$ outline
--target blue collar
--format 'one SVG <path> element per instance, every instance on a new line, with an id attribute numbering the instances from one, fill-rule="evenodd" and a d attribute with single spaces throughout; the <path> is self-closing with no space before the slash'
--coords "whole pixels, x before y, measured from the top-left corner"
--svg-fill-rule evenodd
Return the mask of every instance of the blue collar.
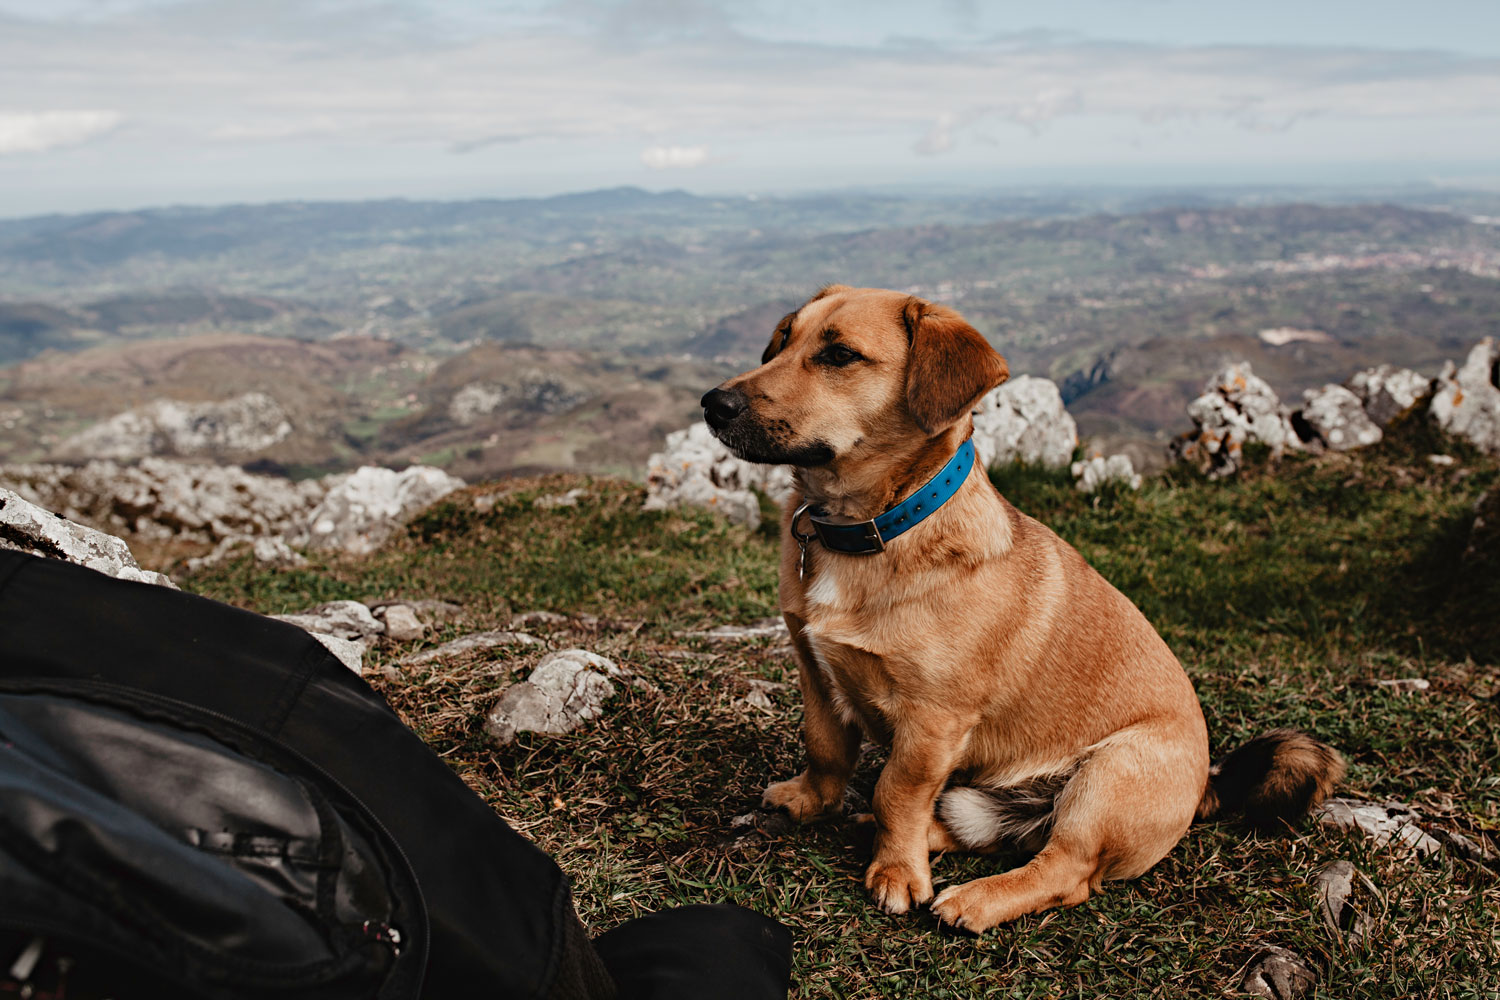
<path id="1" fill-rule="evenodd" d="M 955 455 L 932 479 L 906 499 L 870 520 L 854 523 L 838 523 L 824 519 L 821 510 L 806 502 L 794 513 L 791 530 L 805 552 L 807 542 L 816 537 L 827 550 L 844 554 L 865 555 L 881 552 L 889 541 L 914 527 L 954 496 L 967 478 L 974 462 L 975 452 L 972 439 L 966 439 Z M 805 512 L 814 532 L 805 536 L 797 531 L 797 522 Z"/>

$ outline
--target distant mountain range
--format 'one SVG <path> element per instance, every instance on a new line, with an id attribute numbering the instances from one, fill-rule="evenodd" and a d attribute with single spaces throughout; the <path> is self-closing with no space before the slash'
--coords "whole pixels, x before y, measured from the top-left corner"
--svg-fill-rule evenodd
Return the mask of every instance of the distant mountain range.
<path id="1" fill-rule="evenodd" d="M 0 458 L 37 457 L 78 428 L 152 396 L 191 398 L 266 384 L 285 395 L 301 384 L 307 431 L 267 462 L 319 468 L 361 460 L 437 459 L 468 474 L 549 467 L 639 469 L 648 427 L 693 415 L 696 396 L 725 373 L 754 363 L 775 320 L 826 281 L 896 287 L 959 307 L 1010 359 L 1013 370 L 1048 376 L 1062 384 L 1083 430 L 1106 445 L 1152 449 L 1182 422 L 1182 406 L 1221 359 L 1246 356 L 1286 394 L 1380 360 L 1429 369 L 1493 328 L 1500 301 L 1500 196 L 1432 189 L 1357 193 L 1231 189 L 1192 192 L 1062 191 L 941 197 L 848 193 L 771 200 L 623 189 L 543 199 L 442 202 L 282 203 L 0 220 Z M 62 374 L 131 369 L 136 382 L 90 393 L 67 388 Z M 370 382 L 384 355 L 351 345 L 384 343 L 405 361 Z M 1281 327 L 1317 331 L 1317 336 L 1277 343 L 1260 332 Z M 210 378 L 215 363 L 245 371 Z M 474 413 L 496 392 L 508 402 Z"/>

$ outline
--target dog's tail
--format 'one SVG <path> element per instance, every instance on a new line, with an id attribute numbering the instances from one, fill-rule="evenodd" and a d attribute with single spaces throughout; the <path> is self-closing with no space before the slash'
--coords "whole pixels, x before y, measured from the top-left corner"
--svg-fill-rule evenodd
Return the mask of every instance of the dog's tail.
<path id="1" fill-rule="evenodd" d="M 1302 732 L 1290 729 L 1274 729 L 1247 742 L 1210 766 L 1210 778 L 1196 814 L 1197 822 L 1241 813 L 1249 824 L 1263 828 L 1274 828 L 1296 820 L 1318 806 L 1328 796 L 1345 772 L 1345 761 L 1335 749 Z"/>

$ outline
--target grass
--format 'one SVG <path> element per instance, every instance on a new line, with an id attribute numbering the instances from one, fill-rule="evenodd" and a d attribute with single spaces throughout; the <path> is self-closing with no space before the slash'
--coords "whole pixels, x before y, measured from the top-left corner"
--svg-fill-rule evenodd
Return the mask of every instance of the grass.
<path id="1" fill-rule="evenodd" d="M 1029 917 L 977 938 L 946 932 L 926 912 L 893 919 L 872 908 L 861 885 L 869 839 L 844 818 L 788 830 L 763 821 L 746 835 L 730 821 L 752 811 L 766 782 L 800 770 L 799 705 L 790 650 L 766 642 L 712 645 L 682 631 L 775 615 L 775 529 L 745 530 L 700 512 L 641 513 L 641 489 L 619 481 L 554 478 L 471 488 L 427 512 L 402 539 L 363 561 L 325 559 L 300 570 L 270 571 L 241 560 L 187 581 L 200 592 L 266 611 L 287 611 L 332 598 L 438 597 L 462 604 L 463 616 L 423 641 L 427 646 L 536 608 L 566 613 L 570 621 L 541 629 L 556 649 L 580 645 L 612 657 L 634 673 L 601 721 L 561 738 L 524 734 L 510 747 L 488 743 L 481 722 L 501 687 L 523 676 L 542 654 L 519 648 L 381 674 L 405 649 L 383 644 L 366 659 L 371 677 L 418 733 L 505 817 L 553 855 L 573 879 L 580 913 L 596 932 L 657 907 L 701 901 L 734 901 L 780 918 L 795 934 L 794 994 L 805 997 L 1194 997 L 1231 993 L 1261 945 L 1290 947 L 1320 970 L 1314 997 L 1482 997 L 1500 992 L 1500 882 L 1492 869 L 1443 856 L 1419 860 L 1319 826 L 1266 837 L 1229 824 L 1198 827 L 1154 870 L 1072 909 Z M 1296 458 L 1251 469 L 1234 481 L 1210 483 L 1176 471 L 1141 489 L 1085 498 L 1056 472 L 1015 467 L 993 473 L 1002 493 L 1059 532 L 1143 609 L 1181 658 L 1202 697 L 1215 745 L 1225 748 L 1277 724 L 1305 727 L 1340 747 L 1352 763 L 1345 793 L 1410 802 L 1442 825 L 1494 843 L 1500 826 L 1500 580 L 1462 559 L 1474 497 L 1498 479 L 1496 464 L 1467 453 L 1450 469 L 1425 460 L 1436 445 L 1411 428 L 1359 457 Z M 1323 928 L 1310 882 L 1320 866 L 1350 859 L 1380 887 L 1386 914 L 1368 944 L 1350 948 Z M 933 866 L 940 886 L 991 872 L 1017 859 L 941 858 Z M 532 499 L 581 485 L 589 492 L 579 507 L 536 510 Z M 869 795 L 883 756 L 870 749 L 854 782 L 853 805 Z M 1428 677 L 1429 692 L 1399 695 L 1373 685 L 1378 678 Z M 752 678 L 772 682 L 770 711 L 745 702 Z"/>

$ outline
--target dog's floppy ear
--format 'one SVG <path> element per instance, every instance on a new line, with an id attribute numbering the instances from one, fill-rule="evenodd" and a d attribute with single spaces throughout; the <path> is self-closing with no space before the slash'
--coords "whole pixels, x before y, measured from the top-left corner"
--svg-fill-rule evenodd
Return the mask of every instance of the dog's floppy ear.
<path id="1" fill-rule="evenodd" d="M 793 323 L 798 315 L 797 311 L 793 311 L 782 318 L 777 325 L 770 340 L 761 357 L 761 364 L 767 363 L 779 353 L 785 345 Z"/>
<path id="2" fill-rule="evenodd" d="M 1010 375 L 1005 360 L 987 341 L 954 310 L 912 297 L 905 304 L 902 315 L 909 342 L 906 388 L 908 409 L 920 427 L 933 434 L 951 425 L 969 411 L 982 395 L 1005 380 Z"/>

